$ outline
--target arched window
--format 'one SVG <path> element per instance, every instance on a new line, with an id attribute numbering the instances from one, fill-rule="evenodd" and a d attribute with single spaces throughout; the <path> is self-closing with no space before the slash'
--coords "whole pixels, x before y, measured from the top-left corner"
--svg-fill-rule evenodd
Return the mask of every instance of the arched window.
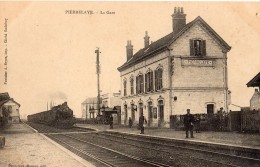
<path id="1" fill-rule="evenodd" d="M 144 92 L 144 81 L 143 74 L 139 74 L 136 78 L 136 93 L 139 94 Z"/>
<path id="2" fill-rule="evenodd" d="M 131 91 L 131 95 L 135 94 L 134 93 L 134 79 L 132 78 L 130 78 L 130 85 L 131 89 L 130 87 Z"/>
<path id="3" fill-rule="evenodd" d="M 149 70 L 145 75 L 145 91 L 148 92 L 153 91 L 153 71 Z"/>
<path id="4" fill-rule="evenodd" d="M 159 69 L 155 70 L 155 90 L 159 90 L 163 88 L 163 69 L 161 68 L 157 68 Z"/>

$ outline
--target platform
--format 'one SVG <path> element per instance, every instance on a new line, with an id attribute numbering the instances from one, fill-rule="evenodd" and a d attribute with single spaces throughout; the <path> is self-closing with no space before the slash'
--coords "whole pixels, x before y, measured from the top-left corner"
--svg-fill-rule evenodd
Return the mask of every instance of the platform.
<path id="1" fill-rule="evenodd" d="M 242 147 L 246 148 L 259 149 L 260 151 L 260 134 L 258 133 L 254 134 L 250 134 L 233 132 L 221 132 L 203 131 L 200 133 L 195 133 L 195 130 L 194 133 L 194 137 L 196 138 L 190 138 L 186 139 L 185 137 L 186 137 L 185 131 L 177 131 L 173 129 L 165 128 L 153 128 L 145 127 L 145 133 L 144 135 L 161 137 L 178 139 L 183 140 L 187 140 L 197 142 L 208 143 L 226 145 L 231 146 Z M 126 126 L 114 125 L 114 128 L 112 129 L 109 128 L 109 125 L 87 124 L 76 124 L 75 126 L 90 128 L 98 130 L 109 130 L 121 132 L 125 133 L 140 134 L 140 130 L 139 130 L 135 127 L 130 128 Z"/>
<path id="2" fill-rule="evenodd" d="M 39 133 L 37 133 L 26 124 L 20 123 L 22 124 L 12 124 L 11 127 L 3 131 L 0 131 L 0 136 L 5 136 L 6 140 L 5 147 L 2 149 L 0 149 L 0 167 L 13 167 L 17 166 L 32 167 L 30 166 L 37 167 L 70 167 L 74 166 L 81 167 L 87 166 L 88 167 L 94 166 L 93 165 L 72 153 L 49 139 L 43 135 Z"/>

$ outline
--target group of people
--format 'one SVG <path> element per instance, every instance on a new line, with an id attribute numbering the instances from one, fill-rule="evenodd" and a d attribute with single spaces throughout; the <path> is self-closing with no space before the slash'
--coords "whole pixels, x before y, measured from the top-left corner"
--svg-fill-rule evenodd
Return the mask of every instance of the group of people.
<path id="1" fill-rule="evenodd" d="M 191 138 L 194 138 L 193 131 L 195 125 L 195 129 L 196 133 L 200 133 L 200 117 L 196 116 L 195 118 L 190 112 L 190 109 L 187 109 L 187 114 L 184 115 L 184 125 L 186 133 L 186 138 L 189 138 L 189 132 Z M 141 131 L 140 135 L 141 134 L 144 134 L 144 124 L 147 124 L 147 121 L 144 116 L 142 112 L 139 118 L 138 130 L 139 128 Z M 110 115 L 109 123 L 110 125 L 110 129 L 113 129 L 113 117 L 114 116 Z M 131 128 L 133 124 L 133 121 L 130 116 L 128 121 L 129 125 L 129 128 Z"/>
<path id="2" fill-rule="evenodd" d="M 144 134 L 144 124 L 147 124 L 147 121 L 143 115 L 143 114 L 142 112 L 139 118 L 138 130 L 139 128 L 141 131 L 140 135 L 141 134 Z M 129 120 L 128 124 L 129 122 L 129 128 L 131 128 L 133 124 L 133 121 L 131 117 L 130 116 L 128 122 Z"/>

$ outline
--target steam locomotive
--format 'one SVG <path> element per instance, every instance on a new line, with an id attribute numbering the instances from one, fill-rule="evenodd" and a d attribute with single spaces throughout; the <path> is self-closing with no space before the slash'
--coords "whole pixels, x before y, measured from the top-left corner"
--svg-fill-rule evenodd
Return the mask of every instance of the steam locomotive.
<path id="1" fill-rule="evenodd" d="M 74 116 L 73 115 L 73 111 L 68 107 L 67 102 L 64 102 L 63 104 L 56 106 L 52 107 L 51 110 L 45 111 L 27 116 L 27 120 L 30 122 L 39 123 L 57 127 L 58 128 L 71 128 L 76 122 L 76 120 Z"/>

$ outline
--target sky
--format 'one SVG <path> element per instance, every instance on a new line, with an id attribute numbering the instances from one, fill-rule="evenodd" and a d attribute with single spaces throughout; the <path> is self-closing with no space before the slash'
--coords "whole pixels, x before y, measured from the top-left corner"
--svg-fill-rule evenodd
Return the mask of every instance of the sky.
<path id="1" fill-rule="evenodd" d="M 171 15 L 176 7 L 184 7 L 187 23 L 200 16 L 233 48 L 228 53 L 228 85 L 231 92 L 232 103 L 241 106 L 249 106 L 249 101 L 255 88 L 247 88 L 246 83 L 254 77 L 260 70 L 260 2 L 254 2 L 0 2 L 0 72 L 0 92 L 7 92 L 16 101 L 21 104 L 20 112 L 22 116 L 47 110 L 47 103 L 53 100 L 57 104 L 67 101 L 69 106 L 77 117 L 81 117 L 81 103 L 88 97 L 97 97 L 96 55 L 95 51 L 98 46 L 101 52 L 100 56 L 101 70 L 100 80 L 102 93 L 118 92 L 120 88 L 120 74 L 116 69 L 126 61 L 126 48 L 127 40 L 131 40 L 134 47 L 134 53 L 143 47 L 145 31 L 149 31 L 150 41 L 155 41 L 168 34 L 172 31 L 172 20 Z M 65 14 L 70 10 L 94 11 L 94 14 Z M 3 63 L 7 54 L 7 66 Z M 7 72 L 7 85 L 5 81 L 5 72 Z M 8 34 L 6 43 L 4 34 Z M 100 14 L 106 11 L 111 14 Z"/>

